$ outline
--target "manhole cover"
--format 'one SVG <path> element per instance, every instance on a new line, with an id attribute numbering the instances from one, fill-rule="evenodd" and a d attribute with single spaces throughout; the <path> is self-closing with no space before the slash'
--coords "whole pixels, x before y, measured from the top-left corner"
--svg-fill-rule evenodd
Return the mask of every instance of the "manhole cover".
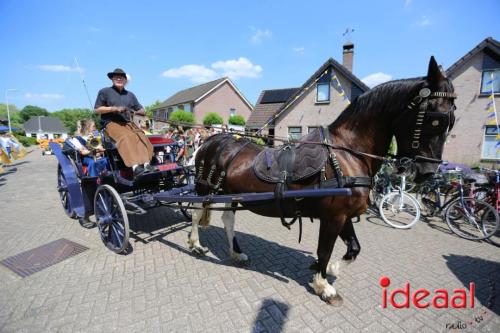
<path id="1" fill-rule="evenodd" d="M 28 276 L 44 269 L 60 262 L 68 258 L 78 254 L 88 249 L 89 248 L 63 238 L 52 242 L 5 259 L 1 263 L 22 277 Z"/>

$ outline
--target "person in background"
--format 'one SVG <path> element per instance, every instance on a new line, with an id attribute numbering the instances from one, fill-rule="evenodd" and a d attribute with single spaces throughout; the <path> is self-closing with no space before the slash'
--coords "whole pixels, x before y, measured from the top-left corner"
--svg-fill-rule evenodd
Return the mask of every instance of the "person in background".
<path id="1" fill-rule="evenodd" d="M 190 159 L 193 154 L 194 150 L 194 137 L 193 132 L 191 129 L 187 131 L 185 136 L 187 152 L 186 150 L 186 158 L 189 159 Z"/>
<path id="2" fill-rule="evenodd" d="M 202 131 L 201 128 L 197 128 L 195 129 L 194 142 L 193 140 L 194 145 L 194 149 L 197 150 L 201 145 L 201 141 L 202 137 L 201 132 Z"/>
<path id="3" fill-rule="evenodd" d="M 183 164 L 186 158 L 187 153 L 186 149 L 186 145 L 184 133 L 179 133 L 177 137 L 176 138 L 177 144 L 179 149 L 175 159 L 175 162 L 179 164 Z"/>
<path id="4" fill-rule="evenodd" d="M 67 150 L 68 148 L 77 151 L 81 155 L 82 159 L 82 163 L 87 166 L 87 175 L 91 177 L 96 177 L 100 175 L 103 171 L 108 170 L 108 161 L 106 157 L 102 157 L 103 152 L 104 154 L 104 149 L 101 147 L 96 148 L 93 153 L 88 147 L 87 141 L 91 135 L 96 136 L 92 131 L 95 130 L 95 124 L 92 120 L 85 122 L 84 128 L 82 128 L 79 136 L 69 137 L 65 142 L 65 146 L 62 148 Z"/>

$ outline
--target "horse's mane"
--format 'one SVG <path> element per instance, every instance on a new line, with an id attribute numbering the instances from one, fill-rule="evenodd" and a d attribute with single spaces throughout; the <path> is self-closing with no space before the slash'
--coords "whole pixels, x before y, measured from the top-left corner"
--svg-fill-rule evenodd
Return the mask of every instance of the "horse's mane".
<path id="1" fill-rule="evenodd" d="M 376 116 L 380 117 L 379 112 L 393 109 L 403 110 L 408 104 L 408 99 L 413 97 L 416 93 L 417 89 L 426 77 L 418 77 L 416 78 L 402 79 L 390 81 L 379 85 L 354 99 L 351 103 L 330 126 L 330 128 L 335 127 L 351 119 L 370 118 Z"/>

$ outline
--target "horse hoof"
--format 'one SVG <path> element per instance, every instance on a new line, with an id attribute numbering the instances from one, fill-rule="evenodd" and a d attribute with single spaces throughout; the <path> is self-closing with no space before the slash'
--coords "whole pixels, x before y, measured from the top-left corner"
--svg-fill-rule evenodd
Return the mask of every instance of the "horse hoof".
<path id="1" fill-rule="evenodd" d="M 199 246 L 198 247 L 194 247 L 190 250 L 195 254 L 200 255 L 204 255 L 209 251 L 208 248 Z"/>
<path id="2" fill-rule="evenodd" d="M 249 259 L 247 255 L 243 253 L 233 253 L 231 256 L 232 260 L 238 264 L 240 265 L 244 265 L 248 263 L 249 261 Z"/>
<path id="3" fill-rule="evenodd" d="M 343 298 L 338 294 L 335 294 L 337 295 L 327 297 L 324 299 L 326 303 L 334 307 L 338 307 L 342 306 L 343 302 Z"/>

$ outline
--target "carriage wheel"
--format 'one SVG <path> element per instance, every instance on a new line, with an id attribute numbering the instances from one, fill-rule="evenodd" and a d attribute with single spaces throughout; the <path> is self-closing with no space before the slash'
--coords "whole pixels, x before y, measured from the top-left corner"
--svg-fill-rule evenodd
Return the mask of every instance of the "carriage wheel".
<path id="1" fill-rule="evenodd" d="M 112 251 L 116 253 L 124 253 L 128 247 L 129 233 L 129 223 L 127 214 L 122 199 L 116 190 L 112 187 L 108 185 L 100 185 L 95 193 L 94 202 L 94 211 L 96 219 L 96 223 L 103 243 Z"/>
<path id="2" fill-rule="evenodd" d="M 60 165 L 58 165 L 57 174 L 57 187 L 62 205 L 64 210 L 68 217 L 75 219 L 77 218 L 76 214 L 72 208 L 71 205 L 69 192 L 66 179 L 62 171 L 62 169 Z"/>

